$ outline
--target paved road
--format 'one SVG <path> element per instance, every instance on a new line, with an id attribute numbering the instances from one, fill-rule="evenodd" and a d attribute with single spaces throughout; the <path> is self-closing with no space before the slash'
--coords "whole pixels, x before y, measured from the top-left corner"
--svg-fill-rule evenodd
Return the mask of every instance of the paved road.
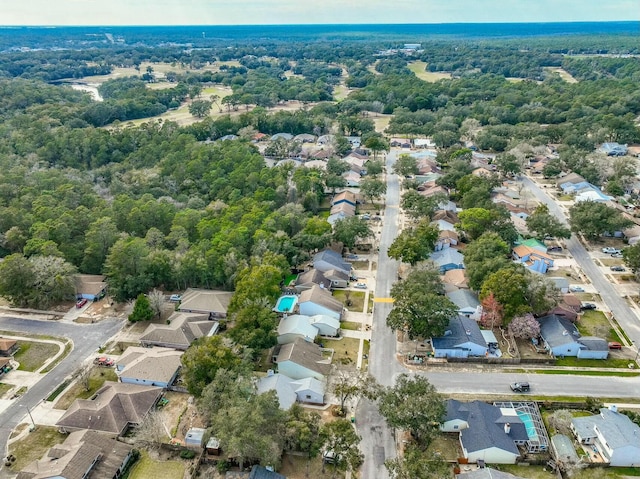
<path id="1" fill-rule="evenodd" d="M 384 418 L 379 414 L 377 405 L 362 399 L 358 405 L 356 416 L 357 420 L 356 427 L 362 438 L 360 446 L 365 456 L 361 477 L 365 479 L 385 479 L 389 477 L 384 464 L 384 460 L 396 457 L 396 446 L 394 437 Z M 392 285 L 397 279 L 399 263 L 387 256 L 388 248 L 396 237 L 399 226 L 399 183 L 397 175 L 392 173 L 392 166 L 395 162 L 396 153 L 391 151 L 386 158 L 387 180 L 386 207 L 380 241 L 376 277 L 375 298 L 388 297 Z M 396 359 L 396 345 L 395 334 L 386 326 L 386 318 L 392 307 L 392 303 L 375 303 L 373 315 L 372 337 L 370 350 L 369 367 L 370 374 L 383 386 L 392 386 L 397 374 L 405 370 Z"/>
<path id="2" fill-rule="evenodd" d="M 59 363 L 56 367 L 0 414 L 0 452 L 5 455 L 7 440 L 12 430 L 27 414 L 27 407 L 32 408 L 45 398 L 88 357 L 93 353 L 119 330 L 122 326 L 122 321 L 113 319 L 105 320 L 95 324 L 87 324 L 65 323 L 0 316 L 0 330 L 20 332 L 26 335 L 46 335 L 64 337 L 72 340 L 74 347 L 67 357 Z M 6 477 L 6 471 L 0 470 L 0 477 Z"/>
<path id="3" fill-rule="evenodd" d="M 565 241 L 566 247 L 582 270 L 589 278 L 600 296 L 628 337 L 634 341 L 636 345 L 640 345 L 640 321 L 634 312 L 615 289 L 592 259 L 580 241 L 574 235 L 569 239 Z M 523 181 L 526 186 L 536 197 L 539 201 L 547 205 L 550 211 L 564 223 L 568 224 L 566 215 L 562 208 L 536 183 L 528 177 L 523 177 Z"/>

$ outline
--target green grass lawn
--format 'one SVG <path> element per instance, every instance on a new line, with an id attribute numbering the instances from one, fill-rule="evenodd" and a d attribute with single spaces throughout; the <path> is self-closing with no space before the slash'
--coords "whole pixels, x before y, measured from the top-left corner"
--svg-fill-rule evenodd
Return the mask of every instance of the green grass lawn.
<path id="1" fill-rule="evenodd" d="M 118 378 L 113 368 L 106 368 L 95 366 L 90 370 L 89 385 L 89 389 L 87 390 L 84 385 L 77 382 L 62 396 L 55 406 L 58 409 L 66 409 L 72 404 L 75 399 L 86 399 L 90 398 L 104 385 L 105 381 L 112 381 L 117 382 Z"/>
<path id="2" fill-rule="evenodd" d="M 342 302 L 346 309 L 350 311 L 359 312 L 363 312 L 364 307 L 365 292 L 360 291 L 335 290 L 333 293 L 333 297 Z M 347 297 L 350 302 L 348 305 Z"/>
<path id="3" fill-rule="evenodd" d="M 4 395 L 6 393 L 13 388 L 13 386 L 8 384 L 2 383 L 0 383 L 0 397 L 1 399 Z"/>
<path id="4" fill-rule="evenodd" d="M 38 369 L 50 358 L 59 352 L 60 348 L 57 344 L 28 341 L 19 341 L 18 344 L 20 348 L 18 352 L 15 354 L 14 359 L 20 363 L 19 370 L 34 372 Z"/>
<path id="5" fill-rule="evenodd" d="M 622 368 L 628 370 L 628 364 L 634 361 L 627 359 L 616 359 L 610 358 L 605 360 L 591 359 L 582 359 L 575 357 L 567 357 L 556 360 L 556 366 L 578 367 L 611 368 Z"/>
<path id="6" fill-rule="evenodd" d="M 603 312 L 591 310 L 583 313 L 578 321 L 577 326 L 580 333 L 586 336 L 594 336 L 604 338 L 610 341 L 611 340 L 611 332 L 612 328 L 610 323 Z"/>
<path id="7" fill-rule="evenodd" d="M 338 471 L 334 474 L 333 466 L 326 464 L 324 474 L 322 471 L 322 461 L 319 455 L 310 460 L 304 457 L 285 454 L 282 459 L 282 464 L 278 472 L 288 478 L 298 478 L 302 479 L 307 477 L 321 479 L 328 479 L 332 478 L 339 479 L 344 479 L 345 475 L 344 472 Z"/>
<path id="8" fill-rule="evenodd" d="M 451 79 L 451 73 L 439 72 L 434 72 L 426 71 L 427 63 L 422 61 L 415 61 L 408 64 L 409 69 L 420 79 L 426 82 L 435 82 L 442 79 Z"/>
<path id="9" fill-rule="evenodd" d="M 185 471 L 185 463 L 178 461 L 158 461 L 151 459 L 146 451 L 141 450 L 141 456 L 140 458 L 133 467 L 129 475 L 129 479 L 153 479 L 157 478 L 170 479 L 182 479 Z"/>
<path id="10" fill-rule="evenodd" d="M 64 441 L 67 436 L 58 432 L 57 427 L 38 426 L 35 430 L 22 439 L 14 442 L 9 445 L 9 452 L 15 456 L 16 460 L 10 468 L 15 472 L 17 472 L 36 459 L 40 459 L 49 448 Z"/>
<path id="11" fill-rule="evenodd" d="M 342 321 L 340 325 L 341 329 L 346 330 L 348 330 L 359 331 L 363 323 L 357 322 Z"/>
<path id="12" fill-rule="evenodd" d="M 530 466 L 526 467 L 515 465 L 504 465 L 491 465 L 491 467 L 501 471 L 510 473 L 519 477 L 527 479 L 555 479 L 556 475 L 548 471 L 545 471 L 543 466 Z"/>
<path id="13" fill-rule="evenodd" d="M 293 281 L 294 283 L 298 276 L 297 274 L 291 274 L 287 276 L 286 276 L 284 281 L 284 285 L 286 286 L 290 286 L 292 281 Z"/>
<path id="14" fill-rule="evenodd" d="M 330 348 L 334 350 L 333 363 L 338 364 L 356 365 L 360 339 L 350 338 L 344 338 L 337 340 L 323 338 L 323 346 L 326 348 Z"/>

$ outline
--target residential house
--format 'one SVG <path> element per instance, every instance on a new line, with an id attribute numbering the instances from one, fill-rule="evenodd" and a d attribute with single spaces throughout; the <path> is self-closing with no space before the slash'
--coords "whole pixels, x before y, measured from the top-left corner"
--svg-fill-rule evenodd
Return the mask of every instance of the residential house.
<path id="1" fill-rule="evenodd" d="M 336 222 L 340 221 L 353 216 L 343 211 L 341 211 L 331 215 L 327 218 L 327 222 L 332 226 L 334 226 Z"/>
<path id="2" fill-rule="evenodd" d="M 311 289 L 315 284 L 327 290 L 331 288 L 331 280 L 326 278 L 323 272 L 313 268 L 303 273 L 299 274 L 296 280 L 295 285 L 295 290 L 299 293 L 306 290 Z M 336 271 L 332 269 L 331 271 Z"/>
<path id="3" fill-rule="evenodd" d="M 315 135 L 307 134 L 300 134 L 293 137 L 294 141 L 297 141 L 301 143 L 315 143 L 316 141 L 316 137 Z"/>
<path id="4" fill-rule="evenodd" d="M 460 222 L 458 215 L 454 212 L 447 210 L 438 210 L 433 214 L 432 220 L 435 221 L 442 220 L 454 225 Z"/>
<path id="5" fill-rule="evenodd" d="M 593 189 L 594 187 L 592 184 L 586 181 L 574 183 L 564 183 L 560 186 L 564 194 L 576 194 L 584 190 Z"/>
<path id="6" fill-rule="evenodd" d="M 332 289 L 344 288 L 348 287 L 350 276 L 343 271 L 336 269 L 331 269 L 323 273 L 326 279 L 330 280 Z"/>
<path id="7" fill-rule="evenodd" d="M 393 147 L 397 147 L 405 149 L 410 149 L 412 145 L 411 140 L 410 140 L 406 138 L 391 138 L 390 141 L 390 146 Z"/>
<path id="8" fill-rule="evenodd" d="M 545 347 L 552 356 L 559 357 L 575 357 L 589 359 L 606 359 L 608 356 L 608 342 L 604 339 L 595 337 L 581 336 L 576 327 L 573 323 L 566 319 L 556 315 L 549 315 L 536 319 L 540 325 L 540 336 Z"/>
<path id="9" fill-rule="evenodd" d="M 614 142 L 609 142 L 607 143 L 603 143 L 600 148 L 600 151 L 604 153 L 609 156 L 623 156 L 627 154 L 628 150 L 627 145 L 622 145 L 618 143 Z"/>
<path id="10" fill-rule="evenodd" d="M 484 338 L 476 321 L 464 316 L 458 315 L 450 320 L 444 335 L 440 337 L 435 337 L 431 339 L 433 349 L 434 357 L 459 358 L 467 358 L 471 356 L 480 357 L 485 357 L 488 353 L 488 347 Z"/>
<path id="11" fill-rule="evenodd" d="M 322 382 L 330 371 L 330 365 L 322 355 L 321 348 L 317 345 L 298 338 L 294 342 L 276 346 L 274 350 L 274 358 L 279 373 L 297 380 L 312 377 Z"/>
<path id="12" fill-rule="evenodd" d="M 367 172 L 365 165 L 365 160 L 357 159 L 353 158 L 349 163 L 349 169 L 362 177 L 362 176 L 366 176 Z"/>
<path id="13" fill-rule="evenodd" d="M 441 274 L 452 269 L 464 269 L 464 256 L 456 250 L 452 248 L 448 248 L 441 251 L 435 252 L 431 254 L 430 258 L 436 265 L 439 269 Z"/>
<path id="14" fill-rule="evenodd" d="M 344 213 L 344 217 L 348 217 L 355 216 L 356 208 L 355 206 L 345 202 L 343 202 L 332 206 L 330 210 L 330 216 L 335 215 L 340 213 Z"/>
<path id="15" fill-rule="evenodd" d="M 346 138 L 352 148 L 358 148 L 362 145 L 361 144 L 362 141 L 360 136 L 347 136 Z"/>
<path id="16" fill-rule="evenodd" d="M 181 358 L 184 352 L 169 348 L 159 348 L 128 347 L 116 362 L 116 372 L 120 382 L 125 383 L 155 386 L 166 388 L 172 385 L 176 378 L 181 368 Z"/>
<path id="17" fill-rule="evenodd" d="M 458 288 L 462 288 L 466 289 L 469 288 L 468 283 L 468 279 L 466 275 L 466 270 L 462 269 L 453 269 L 445 272 L 442 278 L 443 283 L 452 285 Z"/>
<path id="18" fill-rule="evenodd" d="M 581 310 L 582 303 L 579 298 L 572 294 L 564 294 L 556 307 L 546 313 L 546 315 L 556 315 L 565 318 L 574 324 L 578 319 L 578 315 Z"/>
<path id="19" fill-rule="evenodd" d="M 260 378 L 257 382 L 257 392 L 260 394 L 273 390 L 275 391 L 279 401 L 280 409 L 289 410 L 295 402 L 314 404 L 324 404 L 325 383 L 312 377 L 295 380 L 283 374 L 274 374 L 272 370 L 269 370 L 266 377 Z"/>
<path id="20" fill-rule="evenodd" d="M 527 246 L 521 245 L 513 248 L 512 252 L 512 256 L 515 261 L 523 264 L 528 269 L 532 271 L 544 274 L 554 265 L 554 261 L 552 257 L 546 253 Z"/>
<path id="21" fill-rule="evenodd" d="M 576 173 L 570 173 L 561 177 L 556 180 L 556 187 L 561 188 L 563 184 L 570 184 L 584 182 L 586 181 L 584 177 Z"/>
<path id="22" fill-rule="evenodd" d="M 294 342 L 296 339 L 300 338 L 309 342 L 313 342 L 319 333 L 318 329 L 311 322 L 309 316 L 297 315 L 285 316 L 280 320 L 277 330 L 277 340 L 278 344 L 286 344 Z"/>
<path id="23" fill-rule="evenodd" d="M 190 313 L 208 314 L 210 319 L 219 318 L 226 318 L 229 304 L 233 293 L 225 291 L 188 288 L 182 296 L 181 301 L 178 307 L 178 311 Z"/>
<path id="24" fill-rule="evenodd" d="M 293 135 L 289 133 L 281 132 L 282 133 L 277 133 L 271 136 L 270 141 L 275 141 L 279 139 L 285 140 L 288 141 L 292 140 L 294 138 Z"/>
<path id="25" fill-rule="evenodd" d="M 476 294 L 468 289 L 459 289 L 457 290 L 446 294 L 450 301 L 457 306 L 459 314 L 468 318 L 478 321 L 482 314 L 482 308 Z M 457 271 L 463 271 L 462 269 Z"/>
<path id="26" fill-rule="evenodd" d="M 300 314 L 309 316 L 320 315 L 326 315 L 334 318 L 340 320 L 344 308 L 342 302 L 332 297 L 331 293 L 327 290 L 323 289 L 318 286 L 314 286 L 310 289 L 302 292 L 299 297 L 298 306 Z"/>
<path id="27" fill-rule="evenodd" d="M 286 477 L 282 475 L 268 469 L 260 465 L 254 465 L 247 479 L 286 479 Z"/>
<path id="28" fill-rule="evenodd" d="M 343 259 L 341 254 L 329 249 L 326 249 L 315 254 L 313 258 L 313 267 L 317 270 L 324 272 L 331 270 L 336 270 L 341 271 L 350 276 L 352 267 L 351 263 L 348 262 Z"/>
<path id="29" fill-rule="evenodd" d="M 434 224 L 438 227 L 439 231 L 449 231 L 456 232 L 457 235 L 457 233 L 454 225 L 448 221 L 442 219 L 435 221 L 431 223 Z"/>
<path id="30" fill-rule="evenodd" d="M 417 190 L 419 194 L 425 197 L 431 197 L 437 195 L 443 195 L 448 196 L 449 193 L 447 189 L 438 185 L 433 186 L 427 186 L 421 189 L 420 188 Z M 424 184 L 427 185 L 427 183 Z"/>
<path id="31" fill-rule="evenodd" d="M 515 464 L 520 455 L 518 445 L 525 445 L 529 438 L 523 421 L 514 409 L 497 407 L 481 401 L 463 402 L 451 399 L 446 402 L 446 414 L 441 429 L 445 432 L 458 432 L 463 455 L 469 462 L 475 463 L 482 459 L 485 463 L 498 464 Z"/>
<path id="32" fill-rule="evenodd" d="M 580 417 L 576 417 L 572 419 L 571 429 L 580 444 L 591 447 L 590 455 L 598 454 L 606 464 L 616 467 L 640 467 L 640 426 L 632 422 L 629 417 L 618 412 L 614 405 L 609 408 L 601 408 L 599 415 Z"/>
<path id="33" fill-rule="evenodd" d="M 482 167 L 478 167 L 473 170 L 471 174 L 478 177 L 483 177 L 487 178 L 492 177 L 495 173 L 495 172 L 487 168 Z"/>
<path id="34" fill-rule="evenodd" d="M 304 163 L 304 166 L 308 168 L 313 168 L 325 171 L 328 163 L 324 160 L 320 159 L 313 159 L 315 160 L 311 160 Z"/>
<path id="35" fill-rule="evenodd" d="M 318 138 L 317 142 L 317 146 L 322 146 L 329 145 L 333 144 L 334 139 L 334 135 L 323 135 Z"/>
<path id="36" fill-rule="evenodd" d="M 350 206 L 356 207 L 357 202 L 355 193 L 348 191 L 343 191 L 336 194 L 333 198 L 331 202 L 332 206 L 338 205 L 342 203 L 346 203 L 352 205 Z"/>
<path id="37" fill-rule="evenodd" d="M 463 472 L 456 474 L 456 479 L 525 479 L 521 476 L 518 476 L 505 472 L 500 471 L 492 468 L 485 467 Z"/>
<path id="38" fill-rule="evenodd" d="M 448 200 L 446 200 L 438 204 L 438 208 L 444 210 L 452 211 L 453 212 L 457 212 L 458 210 L 457 206 L 454 201 Z"/>
<path id="39" fill-rule="evenodd" d="M 516 245 L 522 245 L 542 252 L 547 254 L 548 249 L 546 245 L 542 242 L 534 238 L 525 239 L 520 236 L 515 242 Z"/>
<path id="40" fill-rule="evenodd" d="M 230 135 L 225 135 L 219 138 L 218 141 L 222 142 L 225 141 L 232 141 L 238 139 L 238 136 L 233 134 L 228 134 Z"/>
<path id="41" fill-rule="evenodd" d="M 333 317 L 325 315 L 315 315 L 310 317 L 311 324 L 317 328 L 320 336 L 335 337 L 340 336 L 340 321 Z"/>
<path id="42" fill-rule="evenodd" d="M 182 350 L 186 350 L 194 340 L 202 337 L 215 335 L 218 331 L 220 326 L 218 322 L 210 320 L 208 315 L 196 315 L 180 312 L 175 312 L 168 319 L 169 324 L 150 324 L 140 338 L 140 342 L 143 347 L 150 347 L 154 346 L 172 348 Z"/>
<path id="43" fill-rule="evenodd" d="M 18 474 L 17 479 L 52 479 L 56 478 L 73 479 L 83 479 L 88 477 L 106 479 L 120 479 L 132 457 L 132 446 L 116 440 L 116 436 L 104 434 L 89 430 L 79 430 L 68 435 L 63 442 L 52 447 L 46 452 L 40 460 L 33 461 L 22 469 Z"/>
<path id="44" fill-rule="evenodd" d="M 415 148 L 435 148 L 436 146 L 433 140 L 429 138 L 418 138 L 414 139 L 414 144 Z"/>
<path id="45" fill-rule="evenodd" d="M 141 423 L 160 398 L 162 394 L 162 389 L 157 387 L 111 382 L 107 381 L 91 399 L 76 399 L 69 408 L 58 421 L 56 425 L 60 430 L 68 432 L 87 429 L 122 435 L 126 432 L 129 427 L 136 426 Z"/>
<path id="46" fill-rule="evenodd" d="M 360 185 L 361 179 L 361 175 L 351 170 L 348 171 L 342 174 L 342 176 L 346 181 L 346 186 L 349 187 L 359 187 Z"/>
<path id="47" fill-rule="evenodd" d="M 458 245 L 459 241 L 458 233 L 454 230 L 440 230 L 439 232 L 438 239 L 435 246 L 435 251 L 439 251 L 443 249 Z"/>
<path id="48" fill-rule="evenodd" d="M 317 160 L 321 160 L 325 161 L 332 157 L 333 155 L 332 151 L 330 149 L 326 150 L 323 149 L 312 152 L 309 156 Z"/>
<path id="49" fill-rule="evenodd" d="M 633 226 L 623 230 L 623 235 L 627 240 L 629 245 L 634 245 L 640 241 L 640 225 L 634 224 Z"/>
<path id="50" fill-rule="evenodd" d="M 77 299 L 86 299 L 90 301 L 95 301 L 102 298 L 106 295 L 107 285 L 104 275 L 75 274 L 74 279 L 75 291 Z"/>
<path id="51" fill-rule="evenodd" d="M 614 197 L 604 194 L 601 190 L 596 187 L 591 187 L 593 188 L 583 190 L 578 193 L 574 198 L 574 202 L 590 201 L 595 202 L 604 202 L 613 201 Z"/>
<path id="52" fill-rule="evenodd" d="M 5 338 L 0 338 L 0 356 L 7 357 L 11 357 L 17 352 L 19 348 L 16 340 Z"/>

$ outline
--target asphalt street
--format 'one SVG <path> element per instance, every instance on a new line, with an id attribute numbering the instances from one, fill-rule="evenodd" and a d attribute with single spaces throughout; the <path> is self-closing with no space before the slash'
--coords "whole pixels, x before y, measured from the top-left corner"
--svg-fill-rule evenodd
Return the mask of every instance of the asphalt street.
<path id="1" fill-rule="evenodd" d="M 119 331 L 122 326 L 122 320 L 109 319 L 93 324 L 60 323 L 55 321 L 37 320 L 0 316 L 0 330 L 17 332 L 27 335 L 45 335 L 69 338 L 73 343 L 73 350 L 53 370 L 48 373 L 4 411 L 0 415 L 0 450 L 6 455 L 7 440 L 13 428 L 23 420 L 27 414 L 27 408 L 31 409 L 45 398 L 60 384 L 77 369 L 79 365 L 109 339 Z M 7 477 L 3 467 L 0 471 L 0 477 Z"/>

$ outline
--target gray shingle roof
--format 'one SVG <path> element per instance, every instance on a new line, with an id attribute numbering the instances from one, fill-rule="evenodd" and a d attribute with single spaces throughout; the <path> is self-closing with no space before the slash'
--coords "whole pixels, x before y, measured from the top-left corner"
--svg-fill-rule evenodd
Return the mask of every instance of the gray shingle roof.
<path id="1" fill-rule="evenodd" d="M 576 342 L 581 337 L 575 325 L 568 320 L 556 315 L 549 315 L 537 319 L 540 325 L 540 335 L 548 344 L 552 348 L 559 346 Z"/>
<path id="2" fill-rule="evenodd" d="M 583 438 L 588 437 L 597 437 L 593 427 L 597 427 L 608 445 L 613 449 L 629 446 L 634 446 L 640 449 L 640 427 L 632 422 L 629 417 L 616 411 L 613 411 L 606 408 L 600 408 L 600 415 L 573 418 L 572 423 Z"/>
<path id="3" fill-rule="evenodd" d="M 434 349 L 450 349 L 464 343 L 472 342 L 487 348 L 487 344 L 476 321 L 466 317 L 459 315 L 451 319 L 447 328 L 451 333 L 441 337 L 436 338 L 432 338 L 432 344 Z"/>
<path id="4" fill-rule="evenodd" d="M 456 475 L 456 479 L 525 479 L 520 476 L 516 476 L 506 472 L 499 471 L 495 469 L 489 468 L 483 468 L 481 469 L 477 469 L 473 471 L 466 472 Z"/>
<path id="5" fill-rule="evenodd" d="M 314 285 L 311 289 L 304 291 L 300 294 L 298 303 L 310 302 L 309 301 L 319 305 L 338 313 L 342 313 L 344 307 L 340 301 L 332 297 L 331 293 L 327 290 L 323 289 L 316 285 Z"/>
<path id="6" fill-rule="evenodd" d="M 350 272 L 352 267 L 351 264 L 343 260 L 342 256 L 338 253 L 328 249 L 326 249 L 314 255 L 313 261 L 315 265 L 315 263 L 323 261 L 332 265 L 336 269 L 342 270 L 348 273 Z"/>
<path id="7" fill-rule="evenodd" d="M 178 309 L 181 311 L 204 313 L 213 313 L 220 316 L 226 316 L 228 307 L 233 293 L 225 291 L 213 290 L 195 289 L 189 288 L 183 295 Z"/>
<path id="8" fill-rule="evenodd" d="M 181 359 L 183 352 L 168 348 L 153 348 L 129 347 L 125 352 L 117 363 L 118 366 L 122 365 L 124 366 L 117 374 L 122 377 L 167 383 L 173 378 L 178 370 L 181 366 Z"/>
<path id="9" fill-rule="evenodd" d="M 313 343 L 310 343 L 298 337 L 293 343 L 282 345 L 277 356 L 277 363 L 285 361 L 290 361 L 297 364 L 326 376 L 330 370 L 330 365 L 326 363 L 320 363 L 324 360 L 319 346 Z"/>
<path id="10" fill-rule="evenodd" d="M 443 266 L 449 264 L 454 264 L 458 265 L 460 264 L 464 265 L 464 256 L 456 250 L 452 248 L 445 248 L 444 250 L 431 254 L 430 259 L 435 262 L 439 266 Z"/>
<path id="11" fill-rule="evenodd" d="M 297 286 L 310 286 L 314 284 L 322 284 L 325 288 L 329 288 L 331 285 L 331 281 L 324 276 L 324 273 L 316 269 L 312 269 L 300 274 L 299 275 L 296 281 Z"/>
<path id="12" fill-rule="evenodd" d="M 480 302 L 475 294 L 469 290 L 465 289 L 459 289 L 459 290 L 447 293 L 447 297 L 460 309 L 472 308 L 475 309 L 480 306 Z"/>
<path id="13" fill-rule="evenodd" d="M 165 345 L 181 349 L 185 349 L 196 339 L 208 335 L 211 330 L 219 324 L 215 321 L 210 321 L 208 315 L 202 315 L 180 312 L 176 312 L 169 317 L 170 324 L 166 325 L 158 324 L 150 324 L 140 339 L 141 344 L 148 344 Z"/>
<path id="14" fill-rule="evenodd" d="M 524 423 L 514 411 L 514 415 L 504 415 L 502 409 L 480 401 L 465 403 L 454 400 L 447 400 L 446 420 L 459 418 L 467 422 L 469 427 L 461 431 L 461 441 L 468 452 L 474 452 L 494 447 L 519 455 L 518 448 L 513 441 L 526 441 L 528 437 Z M 504 429 L 507 422 L 510 426 L 510 431 L 507 435 Z"/>
<path id="15" fill-rule="evenodd" d="M 248 479 L 286 479 L 286 477 L 280 474 L 268 470 L 264 467 L 259 465 L 254 465 L 249 475 Z"/>

